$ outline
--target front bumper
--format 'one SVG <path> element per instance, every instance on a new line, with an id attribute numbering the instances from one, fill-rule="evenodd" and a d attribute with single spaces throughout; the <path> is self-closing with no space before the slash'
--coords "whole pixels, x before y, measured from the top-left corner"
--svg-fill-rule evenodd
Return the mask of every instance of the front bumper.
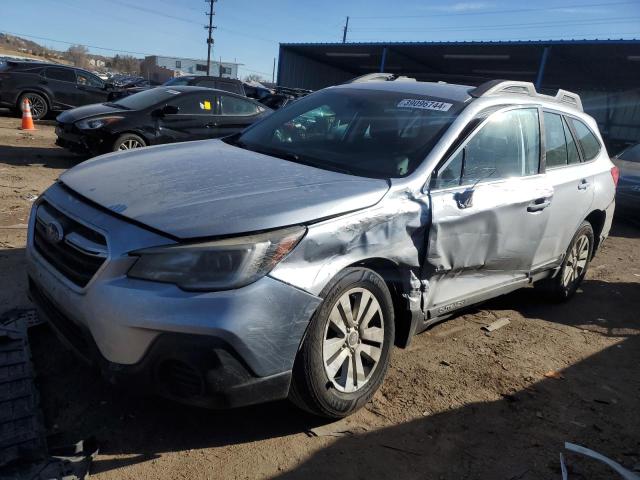
<path id="1" fill-rule="evenodd" d="M 89 133 L 83 133 L 72 125 L 58 123 L 55 132 L 57 136 L 55 144 L 72 152 L 81 154 L 90 153 L 94 154 L 103 153 L 107 150 L 104 140 L 101 136 L 93 135 Z"/>
<path id="2" fill-rule="evenodd" d="M 321 300 L 315 296 L 267 276 L 252 284 L 236 290 L 217 292 L 186 292 L 173 285 L 130 279 L 125 274 L 134 260 L 126 252 L 142 247 L 172 243 L 167 239 L 125 222 L 80 200 L 56 184 L 44 196 L 45 200 L 75 219 L 91 222 L 91 227 L 105 234 L 109 245 L 109 258 L 85 287 L 73 285 L 47 262 L 34 247 L 33 238 L 34 219 L 32 214 L 27 245 L 27 264 L 32 298 L 60 336 L 87 361 L 98 364 L 108 379 L 116 381 L 128 378 L 165 396 L 189 403 L 210 406 L 236 406 L 282 398 L 287 395 L 291 369 L 310 318 Z M 188 378 L 192 390 L 176 388 L 173 378 Z"/>

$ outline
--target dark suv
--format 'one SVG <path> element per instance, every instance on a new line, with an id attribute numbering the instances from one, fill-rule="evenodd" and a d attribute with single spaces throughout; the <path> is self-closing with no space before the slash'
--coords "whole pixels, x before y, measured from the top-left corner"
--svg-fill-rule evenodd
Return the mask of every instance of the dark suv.
<path id="1" fill-rule="evenodd" d="M 113 85 L 109 84 L 90 72 L 80 69 L 57 64 L 50 64 L 34 62 L 9 61 L 0 65 L 0 106 L 9 108 L 17 112 L 23 100 L 27 97 L 31 104 L 31 111 L 34 119 L 40 119 L 44 117 L 51 111 L 59 111 L 89 104 L 105 102 L 114 89 Z"/>
<path id="2" fill-rule="evenodd" d="M 236 79 L 210 76 L 182 76 L 180 77 L 174 78 L 164 83 L 165 86 L 196 86 L 216 89 L 226 91 L 240 95 L 247 96 L 242 82 Z"/>

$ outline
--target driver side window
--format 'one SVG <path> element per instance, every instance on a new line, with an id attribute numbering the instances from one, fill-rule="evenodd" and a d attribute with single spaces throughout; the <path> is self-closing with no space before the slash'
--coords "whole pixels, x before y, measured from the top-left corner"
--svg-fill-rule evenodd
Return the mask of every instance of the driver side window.
<path id="1" fill-rule="evenodd" d="M 485 180 L 489 181 L 538 174 L 540 151 L 540 141 L 538 111 L 535 107 L 494 113 L 475 135 L 439 168 L 432 188 L 438 189 L 469 185 Z"/>

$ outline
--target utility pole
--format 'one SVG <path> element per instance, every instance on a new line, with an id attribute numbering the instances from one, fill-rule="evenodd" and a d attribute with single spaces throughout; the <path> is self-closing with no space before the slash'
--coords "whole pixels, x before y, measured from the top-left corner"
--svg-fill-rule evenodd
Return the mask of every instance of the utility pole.
<path id="1" fill-rule="evenodd" d="M 205 0 L 209 5 L 209 12 L 204 13 L 209 17 L 209 21 L 208 26 L 205 26 L 205 29 L 208 29 L 208 35 L 207 42 L 208 46 L 207 63 L 207 76 L 210 76 L 211 56 L 211 51 L 214 41 L 212 37 L 212 31 L 216 28 L 213 24 L 214 8 L 214 3 L 218 0 Z"/>
<path id="2" fill-rule="evenodd" d="M 347 16 L 345 25 L 343 29 L 343 36 L 342 43 L 346 43 L 346 39 L 348 30 L 349 22 L 349 16 Z"/>

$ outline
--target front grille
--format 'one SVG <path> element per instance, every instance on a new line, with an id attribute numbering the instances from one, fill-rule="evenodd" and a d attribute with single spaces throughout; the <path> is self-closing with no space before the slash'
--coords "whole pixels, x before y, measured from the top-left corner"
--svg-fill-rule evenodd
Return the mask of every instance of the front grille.
<path id="1" fill-rule="evenodd" d="M 34 235 L 34 246 L 38 253 L 57 270 L 76 285 L 84 288 L 105 261 L 108 253 L 106 238 L 101 234 L 77 222 L 46 202 L 42 202 L 37 208 Z"/>

